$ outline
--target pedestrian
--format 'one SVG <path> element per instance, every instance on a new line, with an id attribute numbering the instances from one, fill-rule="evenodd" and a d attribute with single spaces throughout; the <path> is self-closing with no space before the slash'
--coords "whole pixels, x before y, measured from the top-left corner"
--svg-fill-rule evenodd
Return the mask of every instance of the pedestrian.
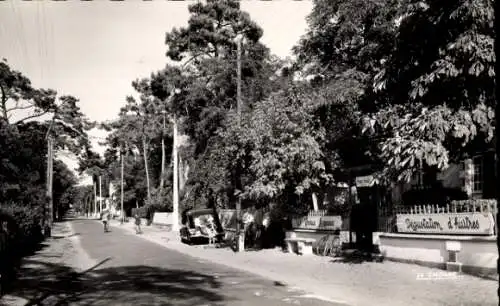
<path id="1" fill-rule="evenodd" d="M 139 213 L 135 213 L 135 217 L 134 215 L 135 220 L 135 224 L 136 234 L 140 234 L 142 233 L 141 229 L 140 225 L 141 227 L 141 220 L 138 214 Z"/>
<path id="2" fill-rule="evenodd" d="M 108 232 L 109 230 L 108 231 L 108 226 L 110 219 L 110 215 L 108 211 L 106 211 L 103 213 L 102 220 L 104 227 L 104 232 Z"/>

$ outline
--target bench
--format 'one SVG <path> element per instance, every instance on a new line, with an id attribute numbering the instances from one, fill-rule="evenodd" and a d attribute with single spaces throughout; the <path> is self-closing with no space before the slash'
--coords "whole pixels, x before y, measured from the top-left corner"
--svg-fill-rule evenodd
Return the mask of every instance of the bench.
<path id="1" fill-rule="evenodd" d="M 286 238 L 285 241 L 287 242 L 288 250 L 289 252 L 293 252 L 295 248 L 295 244 L 297 247 L 298 254 L 305 255 L 312 255 L 313 253 L 313 243 L 317 240 L 313 238 Z"/>

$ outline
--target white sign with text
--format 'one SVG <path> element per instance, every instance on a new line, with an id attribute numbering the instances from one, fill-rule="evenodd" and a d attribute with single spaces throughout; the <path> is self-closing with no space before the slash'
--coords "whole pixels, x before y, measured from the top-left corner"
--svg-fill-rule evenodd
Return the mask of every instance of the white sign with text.
<path id="1" fill-rule="evenodd" d="M 155 212 L 153 217 L 153 221 L 152 223 L 156 225 L 172 225 L 173 223 L 173 213 L 165 212 Z"/>
<path id="2" fill-rule="evenodd" d="M 296 218 L 292 219 L 292 224 L 294 229 L 301 229 L 322 230 L 333 230 L 340 229 L 342 225 L 342 220 L 341 216 L 305 216 L 307 217 Z"/>
<path id="3" fill-rule="evenodd" d="M 469 212 L 471 213 L 452 213 L 430 214 L 397 214 L 397 226 L 398 232 L 403 233 L 443 234 L 447 234 L 490 235 L 494 235 L 494 220 L 491 213 Z"/>

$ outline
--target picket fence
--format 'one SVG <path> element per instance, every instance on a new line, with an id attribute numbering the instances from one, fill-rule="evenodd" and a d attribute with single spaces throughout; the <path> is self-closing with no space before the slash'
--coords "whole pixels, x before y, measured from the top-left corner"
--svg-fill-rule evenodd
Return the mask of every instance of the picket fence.
<path id="1" fill-rule="evenodd" d="M 497 219 L 498 206 L 496 200 L 465 200 L 461 201 L 452 201 L 451 203 L 444 205 L 426 205 L 404 206 L 398 206 L 391 208 L 379 208 L 378 225 L 378 231 L 383 232 L 396 232 L 396 214 L 434 214 L 457 213 L 470 213 L 474 212 L 483 213 L 492 213 L 495 224 L 495 234 L 498 232 Z"/>

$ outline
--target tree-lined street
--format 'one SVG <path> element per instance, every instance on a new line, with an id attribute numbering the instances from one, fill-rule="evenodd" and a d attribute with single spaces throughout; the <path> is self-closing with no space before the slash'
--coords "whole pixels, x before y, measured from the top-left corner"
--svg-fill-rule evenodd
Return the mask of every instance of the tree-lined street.
<path id="1" fill-rule="evenodd" d="M 20 280 L 20 292 L 24 292 L 25 297 L 32 295 L 29 302 L 40 305 L 296 305 L 341 306 L 345 304 L 322 301 L 323 300 L 307 296 L 304 292 L 291 289 L 278 282 L 209 262 L 200 260 L 175 251 L 171 251 L 118 228 L 113 227 L 111 232 L 103 234 L 101 224 L 93 220 L 77 220 L 72 223 L 74 237 L 80 241 L 72 240 L 70 233 L 55 233 L 63 240 L 70 240 L 64 245 L 74 257 L 79 252 L 84 251 L 92 260 L 87 262 L 88 267 L 81 267 L 82 273 L 77 275 L 71 266 L 79 263 L 62 262 L 55 264 L 44 264 L 43 255 L 38 262 L 28 261 L 28 269 Z M 59 252 L 63 253 L 67 251 L 60 246 Z M 71 260 L 67 253 L 63 259 Z"/>
<path id="2" fill-rule="evenodd" d="M 187 235 L 205 232 L 200 217 L 190 220 L 186 212 L 200 208 L 230 220 L 216 227 L 229 233 L 222 243 L 278 257 L 272 248 L 295 244 L 304 251 L 316 246 L 312 262 L 334 255 L 342 259 L 353 253 L 435 265 L 492 274 L 492 237 L 498 234 L 498 180 L 499 174 L 497 124 L 495 32 L 494 0 L 423 1 L 411 0 L 313 0 L 307 13 L 297 12 L 298 2 L 284 3 L 277 16 L 266 19 L 251 6 L 261 5 L 267 13 L 267 4 L 252 4 L 233 0 L 211 0 L 169 5 L 172 10 L 155 11 L 164 4 L 127 3 L 98 7 L 90 1 L 85 9 L 69 3 L 42 5 L 25 1 L 9 6 L 0 0 L 0 16 L 10 31 L 0 31 L 0 274 L 0 294 L 26 289 L 33 306 L 41 298 L 48 305 L 80 304 L 201 305 L 336 305 L 298 293 L 265 275 L 259 276 L 189 257 L 159 245 L 117 227 L 105 235 L 96 219 L 131 220 L 150 230 L 155 216 L 178 232 L 178 226 L 191 227 Z M 361 280 L 351 281 L 333 259 L 321 270 L 339 272 L 339 283 L 322 278 L 336 293 L 335 297 L 365 304 L 371 299 L 383 304 L 383 286 L 410 291 L 414 285 L 420 289 L 414 294 L 394 295 L 394 304 L 419 303 L 459 305 L 459 300 L 437 296 L 447 288 L 428 282 L 405 286 L 400 279 L 391 283 L 378 265 L 365 276 L 375 283 L 373 291 Z M 25 266 L 21 259 L 39 256 L 65 243 L 82 256 L 72 260 L 60 249 L 61 259 Z M 287 54 L 276 55 L 278 36 L 265 37 L 277 27 L 294 39 Z M 70 222 L 74 230 L 72 237 L 64 237 L 68 223 L 59 223 L 69 210 L 81 218 Z M 287 32 L 293 18 L 305 22 L 303 31 Z M 449 233 L 472 236 L 445 236 L 435 214 L 447 222 Z M 161 54 L 162 61 L 142 66 L 152 54 Z M 85 273 L 75 273 L 79 265 L 97 264 Z M 17 8 L 37 19 L 27 23 Z M 376 234 L 389 234 L 384 247 Z M 489 295 L 489 283 L 476 290 Z M 492 304 L 490 299 L 479 299 L 478 305 Z M 464 305 L 473 305 L 475 300 L 466 298 Z M 24 271 L 16 283 L 16 270 Z M 351 269 L 353 277 L 364 270 Z M 56 14 L 49 19 L 46 9 Z M 51 56 L 58 64 L 51 68 Z"/>
<path id="3" fill-rule="evenodd" d="M 273 250 L 235 254 L 228 250 L 183 246 L 169 240 L 175 236 L 160 229 L 146 228 L 143 235 L 135 235 L 131 225 L 115 222 L 109 233 L 103 235 L 101 224 L 94 220 L 76 220 L 69 223 L 59 223 L 55 230 L 55 239 L 37 255 L 27 258 L 21 273 L 18 289 L 9 297 L 16 296 L 45 305 L 275 305 L 333 305 L 344 306 L 387 305 L 391 306 L 408 305 L 482 305 L 496 305 L 496 297 L 492 294 L 497 282 L 418 266 L 397 263 L 355 262 L 332 262 L 319 257 L 315 260 Z M 373 283 L 372 277 L 377 277 L 378 281 Z M 394 288 L 399 288 L 399 292 L 391 292 Z"/>

